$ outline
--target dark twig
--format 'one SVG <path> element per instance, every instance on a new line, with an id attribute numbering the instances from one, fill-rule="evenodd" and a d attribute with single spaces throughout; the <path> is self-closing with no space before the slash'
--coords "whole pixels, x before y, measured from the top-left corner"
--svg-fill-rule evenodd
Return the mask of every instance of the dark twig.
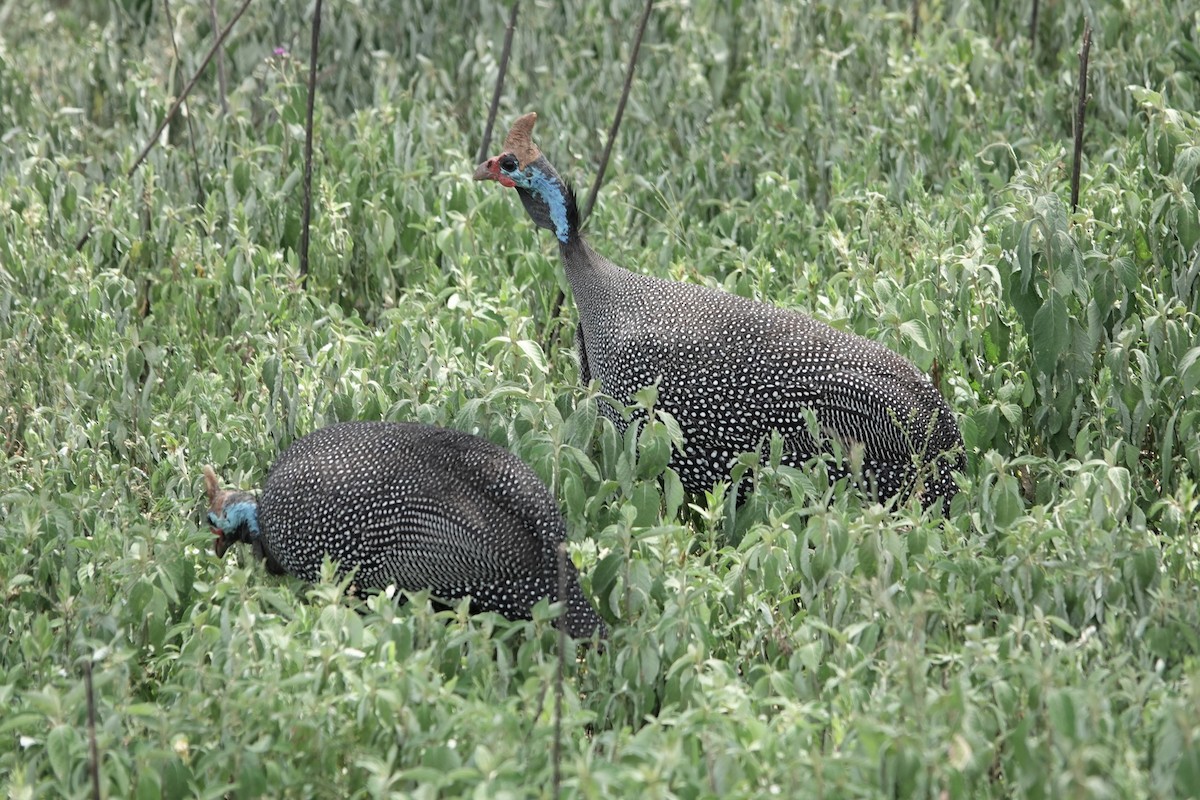
<path id="1" fill-rule="evenodd" d="M 1085 109 L 1087 101 L 1087 87 L 1088 61 L 1092 38 L 1092 30 L 1089 23 L 1085 27 L 1081 49 L 1079 53 L 1080 65 L 1078 84 L 1078 98 L 1074 129 L 1074 156 L 1071 180 L 1071 204 L 1072 212 L 1076 211 L 1078 206 L 1085 116 Z"/>
<path id="2" fill-rule="evenodd" d="M 630 93 L 635 69 L 641 45 L 654 0 L 647 0 L 637 29 L 628 64 L 623 87 L 616 111 L 594 181 L 589 193 L 580 224 L 584 224 L 592 211 L 599 191 L 623 116 L 628 97 Z"/>
<path id="3" fill-rule="evenodd" d="M 585 223 L 593 209 L 603 180 L 631 89 L 635 69 L 641 45 L 653 4 L 653 0 L 647 0 L 637 29 L 628 64 L 622 91 L 594 181 L 589 192 L 580 221 L 581 228 Z M 554 327 L 554 320 L 558 317 L 565 299 L 564 291 L 559 289 L 552 307 L 547 328 L 546 349 L 549 349 L 549 343 Z"/>
<path id="4" fill-rule="evenodd" d="M 192 159 L 192 164 L 197 196 L 196 201 L 198 207 L 203 205 L 203 189 L 196 150 L 196 137 L 194 124 L 190 112 L 185 115 L 189 138 L 189 149 Z M 182 62 L 175 38 L 175 31 L 173 17 L 171 11 L 170 0 L 163 0 L 163 5 L 176 64 L 181 68 Z"/>
<path id="5" fill-rule="evenodd" d="M 131 176 L 143 162 L 159 139 L 163 131 L 172 120 L 190 94 L 195 85 L 209 64 L 236 23 L 248 8 L 251 0 L 245 0 L 232 19 L 220 33 L 191 80 L 186 85 L 179 96 L 172 105 L 154 133 L 149 139 L 132 166 L 126 171 L 126 177 Z"/>
<path id="6" fill-rule="evenodd" d="M 1030 48 L 1031 52 L 1036 49 L 1039 8 L 1039 0 L 1032 0 L 1032 5 L 1029 28 Z"/>
<path id="7" fill-rule="evenodd" d="M 227 88 L 227 78 L 224 60 L 223 47 L 219 45 L 216 59 L 219 94 L 219 98 L 223 114 L 228 114 Z M 217 0 L 210 0 L 209 8 L 211 24 L 214 30 L 218 29 L 219 21 L 217 10 Z"/>
<path id="8" fill-rule="evenodd" d="M 233 27 L 248 8 L 252 0 L 244 0 L 233 17 L 221 31 L 192 78 L 172 105 L 155 131 L 150 137 L 134 163 L 124 174 L 129 178 L 140 166 L 158 141 L 163 131 L 172 120 L 231 31 Z M 87 229 L 76 244 L 76 252 L 81 251 L 88 240 L 93 226 L 89 225 Z"/>
<path id="9" fill-rule="evenodd" d="M 84 679 L 87 709 L 87 718 L 89 745 L 89 768 L 92 787 L 92 800 L 101 800 L 101 789 L 99 767 L 99 754 L 95 730 L 96 724 L 96 713 L 92 674 L 92 663 L 90 655 L 84 661 Z"/>
<path id="10" fill-rule="evenodd" d="M 512 40 L 518 15 L 519 0 L 514 0 L 511 9 L 498 69 L 498 73 L 484 133 L 476 161 L 481 162 L 487 158 L 495 120 L 498 110 L 511 52 Z"/>
<path id="11" fill-rule="evenodd" d="M 555 707 L 552 751 L 553 771 L 553 795 L 556 800 L 561 797 L 561 770 L 562 710 L 563 706 L 565 662 L 567 650 L 567 604 L 566 543 L 560 543 L 557 552 L 558 600 L 563 607 L 558 622 L 558 659 L 555 683 Z"/>
<path id="12" fill-rule="evenodd" d="M 915 41 L 919 33 L 920 21 L 920 0 L 912 0 L 911 9 L 911 38 Z"/>
<path id="13" fill-rule="evenodd" d="M 300 271 L 300 283 L 303 288 L 308 275 L 312 188 L 313 122 L 320 25 L 321 21 L 322 0 L 315 0 L 311 39 L 307 105 L 306 114 L 304 161 L 304 188 L 301 227 Z"/>

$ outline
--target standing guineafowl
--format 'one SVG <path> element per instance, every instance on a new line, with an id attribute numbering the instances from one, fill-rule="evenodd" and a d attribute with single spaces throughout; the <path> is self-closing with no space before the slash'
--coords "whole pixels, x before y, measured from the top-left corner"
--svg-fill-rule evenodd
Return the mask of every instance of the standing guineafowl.
<path id="1" fill-rule="evenodd" d="M 594 252 L 582 238 L 574 195 L 530 138 L 537 115 L 530 113 L 515 121 L 501 153 L 479 165 L 473 177 L 515 188 L 536 225 L 554 232 L 580 317 L 576 338 L 583 381 L 598 379 L 606 393 L 627 404 L 641 388 L 658 382 L 658 404 L 676 418 L 684 436 L 684 449 L 671 460 L 688 492 L 708 491 L 716 481 L 728 479 L 736 454 L 757 450 L 776 430 L 785 439 L 785 463 L 795 466 L 818 454 L 831 452 L 830 440 L 839 442 L 846 459 L 830 468 L 832 478 L 847 475 L 860 456 L 862 472 L 880 498 L 918 494 L 927 507 L 958 492 L 951 473 L 964 467 L 963 442 L 952 413 L 931 382 L 908 361 L 878 343 L 830 327 L 802 314 L 701 286 L 672 282 L 628 271 Z M 812 430 L 805 413 L 813 414 L 820 430 Z"/>
<path id="2" fill-rule="evenodd" d="M 558 599 L 558 547 L 565 539 L 565 522 L 548 490 L 524 461 L 479 437 L 428 425 L 374 422 L 349 422 L 320 429 L 294 442 L 272 466 L 260 496 L 242 491 L 222 491 L 211 467 L 204 469 L 217 556 L 222 556 L 233 542 L 248 541 L 274 574 L 289 573 L 308 581 L 317 580 L 325 556 L 337 562 L 342 573 L 357 568 L 356 585 L 378 590 L 392 584 L 409 591 L 428 589 L 440 600 L 457 600 L 469 595 L 475 611 L 496 611 L 512 619 L 529 619 L 533 606 L 543 598 Z M 566 562 L 566 632 L 577 638 L 606 633 L 604 625 L 581 592 L 575 567 Z"/>

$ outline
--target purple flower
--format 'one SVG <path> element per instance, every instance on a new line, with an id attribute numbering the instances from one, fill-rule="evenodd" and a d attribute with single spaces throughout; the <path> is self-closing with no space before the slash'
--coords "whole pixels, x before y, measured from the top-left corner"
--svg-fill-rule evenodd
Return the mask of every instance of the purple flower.
<path id="1" fill-rule="evenodd" d="M 288 50 L 284 47 L 280 46 L 273 49 L 274 56 L 281 57 L 288 57 Z"/>

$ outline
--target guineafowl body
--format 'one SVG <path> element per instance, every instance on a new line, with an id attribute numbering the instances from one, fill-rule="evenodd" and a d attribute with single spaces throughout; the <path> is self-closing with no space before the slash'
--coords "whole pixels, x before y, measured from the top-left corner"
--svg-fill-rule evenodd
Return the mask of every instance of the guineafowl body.
<path id="1" fill-rule="evenodd" d="M 272 466 L 261 494 L 220 490 L 214 473 L 206 468 L 210 503 L 209 520 L 217 537 L 215 550 L 221 556 L 234 541 L 248 541 L 275 572 L 287 572 L 310 582 L 318 579 L 324 557 L 337 561 L 343 573 L 356 568 L 355 584 L 365 588 L 383 588 L 392 584 L 407 590 L 429 589 L 439 599 L 454 600 L 470 595 L 474 610 L 495 611 L 513 619 L 528 618 L 534 605 L 543 598 L 558 599 L 558 549 L 566 535 L 564 519 L 548 490 L 531 469 L 517 457 L 479 437 L 430 425 L 374 422 L 348 422 L 320 429 L 294 442 Z M 566 563 L 566 626 L 572 636 L 585 637 L 605 627 L 582 593 L 574 565 Z"/>
<path id="2" fill-rule="evenodd" d="M 500 154 L 479 165 L 473 177 L 515 188 L 533 222 L 554 232 L 579 314 L 576 342 L 584 381 L 598 379 L 606 393 L 627 404 L 642 387 L 658 383 L 658 405 L 676 418 L 684 436 L 684 448 L 671 462 L 688 492 L 708 491 L 716 481 L 728 479 L 737 454 L 757 450 L 776 431 L 785 439 L 785 463 L 795 466 L 838 445 L 846 458 L 829 468 L 833 478 L 848 474 L 859 457 L 863 474 L 881 499 L 918 493 L 926 506 L 951 499 L 958 490 L 951 473 L 964 467 L 963 442 L 951 410 L 925 375 L 907 360 L 876 342 L 833 328 L 803 314 L 698 285 L 673 282 L 625 270 L 598 254 L 582 239 L 574 195 L 531 140 L 536 114 L 527 114 L 515 123 Z M 620 427 L 620 416 L 605 409 Z"/>

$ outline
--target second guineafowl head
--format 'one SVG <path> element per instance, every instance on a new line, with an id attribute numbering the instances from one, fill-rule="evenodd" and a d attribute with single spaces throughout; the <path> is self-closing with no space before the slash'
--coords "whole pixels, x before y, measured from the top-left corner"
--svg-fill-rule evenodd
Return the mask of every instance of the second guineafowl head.
<path id="1" fill-rule="evenodd" d="M 222 556 L 235 542 L 248 542 L 274 573 L 286 572 L 308 581 L 318 580 L 324 558 L 336 561 L 342 573 L 355 569 L 355 584 L 368 590 L 393 586 L 412 591 L 427 589 L 438 599 L 453 601 L 470 595 L 474 611 L 496 611 L 512 619 L 529 618 L 534 605 L 541 599 L 559 600 L 559 548 L 566 538 L 565 523 L 556 502 L 534 472 L 516 456 L 482 438 L 430 425 L 374 422 L 348 422 L 320 429 L 294 442 L 272 466 L 260 495 L 221 489 L 212 468 L 204 468 L 217 556 Z M 574 637 L 605 636 L 605 626 L 582 593 L 575 567 L 565 558 L 565 619 L 567 632 Z"/>
<path id="2" fill-rule="evenodd" d="M 596 253 L 582 238 L 574 194 L 531 140 L 536 114 L 528 114 L 515 121 L 500 153 L 477 166 L 475 180 L 492 180 L 516 190 L 534 223 L 553 232 L 580 317 L 576 337 L 583 381 L 599 380 L 605 392 L 628 405 L 640 389 L 658 382 L 658 404 L 676 418 L 684 435 L 684 448 L 671 462 L 688 492 L 699 493 L 728 478 L 738 453 L 756 451 L 776 431 L 786 443 L 785 462 L 793 466 L 840 446 L 843 453 L 855 454 L 830 467 L 832 477 L 850 474 L 858 458 L 870 486 L 880 498 L 917 494 L 926 506 L 948 502 L 959 489 L 951 473 L 965 468 L 962 438 L 952 412 L 929 379 L 907 360 L 876 342 L 831 327 L 801 313 L 702 286 L 668 281 L 626 270 Z M 624 423 L 618 414 L 601 406 L 620 428 Z"/>

